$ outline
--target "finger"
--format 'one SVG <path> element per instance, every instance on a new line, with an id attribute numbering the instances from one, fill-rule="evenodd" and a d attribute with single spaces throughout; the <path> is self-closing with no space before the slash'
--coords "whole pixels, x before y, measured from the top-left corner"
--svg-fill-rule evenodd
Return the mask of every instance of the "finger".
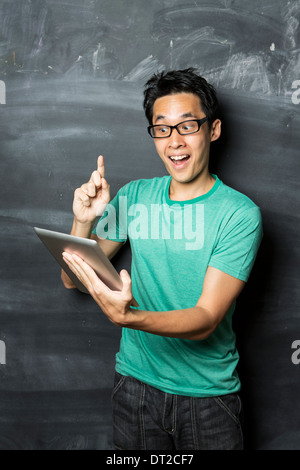
<path id="1" fill-rule="evenodd" d="M 102 190 L 98 191 L 97 198 L 97 204 L 94 206 L 96 210 L 96 216 L 102 216 L 107 206 L 110 201 L 110 186 L 104 178 L 102 178 Z"/>
<path id="2" fill-rule="evenodd" d="M 76 272 L 80 279 L 88 289 L 90 292 L 95 291 L 98 293 L 104 292 L 104 291 L 109 289 L 99 278 L 93 269 L 81 258 L 77 255 L 73 253 L 71 254 L 64 252 L 63 257 L 67 259 Z"/>
<path id="3" fill-rule="evenodd" d="M 104 158 L 101 154 L 98 158 L 97 163 L 97 171 L 100 173 L 101 177 L 104 177 L 105 175 Z"/>
<path id="4" fill-rule="evenodd" d="M 76 264 L 72 258 L 68 253 L 64 252 L 63 251 L 62 256 L 64 261 L 72 272 L 73 272 L 80 281 L 83 282 L 83 280 L 80 273 L 77 268 Z"/>
<path id="5" fill-rule="evenodd" d="M 90 183 L 91 181 L 98 190 L 101 186 L 101 176 L 99 172 L 95 170 L 92 174 L 90 179 Z"/>
<path id="6" fill-rule="evenodd" d="M 84 193 L 90 197 L 95 197 L 97 189 L 96 188 L 94 182 L 90 180 L 89 182 L 82 185 L 81 188 Z"/>
<path id="7" fill-rule="evenodd" d="M 87 184 L 88 194 L 91 197 L 95 197 L 97 190 L 97 189 L 93 181 L 91 181 Z"/>
<path id="8" fill-rule="evenodd" d="M 102 199 L 104 199 L 107 204 L 110 200 L 110 186 L 105 178 L 102 178 Z"/>
<path id="9" fill-rule="evenodd" d="M 132 286 L 131 278 L 128 272 L 124 269 L 120 272 L 120 276 L 123 283 L 122 291 L 126 298 L 131 299 L 132 297 L 132 289 L 131 284 Z"/>
<path id="10" fill-rule="evenodd" d="M 131 278 L 128 272 L 124 269 L 120 272 L 120 276 L 121 278 L 123 283 L 123 287 L 122 291 L 125 295 L 125 296 L 129 298 L 129 299 L 132 298 L 131 305 L 137 307 L 139 307 L 139 305 L 135 298 L 132 297 L 132 283 Z"/>
<path id="11" fill-rule="evenodd" d="M 69 253 L 64 252 L 62 255 L 64 260 L 68 266 L 77 277 L 80 281 L 88 290 L 91 293 L 93 289 L 93 285 L 90 279 L 90 278 L 82 267 L 79 262 L 80 258 L 73 255 Z"/>
<path id="12" fill-rule="evenodd" d="M 90 205 L 90 199 L 87 193 L 87 190 L 85 190 L 81 187 L 82 188 L 78 188 L 75 190 L 74 197 L 75 201 L 78 201 L 83 203 L 83 205 L 88 206 Z"/>

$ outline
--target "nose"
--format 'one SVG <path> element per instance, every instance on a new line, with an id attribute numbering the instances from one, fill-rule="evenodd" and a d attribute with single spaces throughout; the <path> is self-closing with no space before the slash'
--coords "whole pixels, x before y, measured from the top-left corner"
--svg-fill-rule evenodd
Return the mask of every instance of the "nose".
<path id="1" fill-rule="evenodd" d="M 183 146 L 185 146 L 185 143 L 184 136 L 178 133 L 177 129 L 173 128 L 175 129 L 172 129 L 172 132 L 169 138 L 169 142 L 168 143 L 169 147 L 176 148 Z"/>

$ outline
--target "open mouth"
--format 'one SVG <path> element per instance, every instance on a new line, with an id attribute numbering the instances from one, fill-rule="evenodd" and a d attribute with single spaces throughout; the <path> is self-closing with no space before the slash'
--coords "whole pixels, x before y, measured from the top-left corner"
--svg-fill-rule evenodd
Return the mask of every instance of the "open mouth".
<path id="1" fill-rule="evenodd" d="M 182 155 L 175 155 L 169 156 L 169 158 L 175 166 L 180 166 L 184 164 L 190 159 L 190 155 L 186 154 Z"/>

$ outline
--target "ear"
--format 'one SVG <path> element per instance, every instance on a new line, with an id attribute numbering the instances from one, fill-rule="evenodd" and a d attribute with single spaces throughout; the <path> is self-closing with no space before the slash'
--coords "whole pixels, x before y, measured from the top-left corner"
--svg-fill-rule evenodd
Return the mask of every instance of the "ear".
<path id="1" fill-rule="evenodd" d="M 211 127 L 210 132 L 211 142 L 216 140 L 220 137 L 221 133 L 221 123 L 220 119 L 216 119 L 213 123 Z"/>

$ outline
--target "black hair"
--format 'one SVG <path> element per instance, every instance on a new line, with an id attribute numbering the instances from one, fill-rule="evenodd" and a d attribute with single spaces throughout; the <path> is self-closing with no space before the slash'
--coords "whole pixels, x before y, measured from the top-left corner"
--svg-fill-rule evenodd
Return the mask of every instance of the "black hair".
<path id="1" fill-rule="evenodd" d="M 180 93 L 192 93 L 198 96 L 200 100 L 202 110 L 208 118 L 208 124 L 210 128 L 214 121 L 218 116 L 218 102 L 216 92 L 214 87 L 206 81 L 206 79 L 197 74 L 194 68 L 188 68 L 183 70 L 165 71 L 154 74 L 147 82 L 145 85 L 144 96 L 144 101 L 143 105 L 146 116 L 150 125 L 152 125 L 153 113 L 153 106 L 156 99 L 168 95 Z"/>

